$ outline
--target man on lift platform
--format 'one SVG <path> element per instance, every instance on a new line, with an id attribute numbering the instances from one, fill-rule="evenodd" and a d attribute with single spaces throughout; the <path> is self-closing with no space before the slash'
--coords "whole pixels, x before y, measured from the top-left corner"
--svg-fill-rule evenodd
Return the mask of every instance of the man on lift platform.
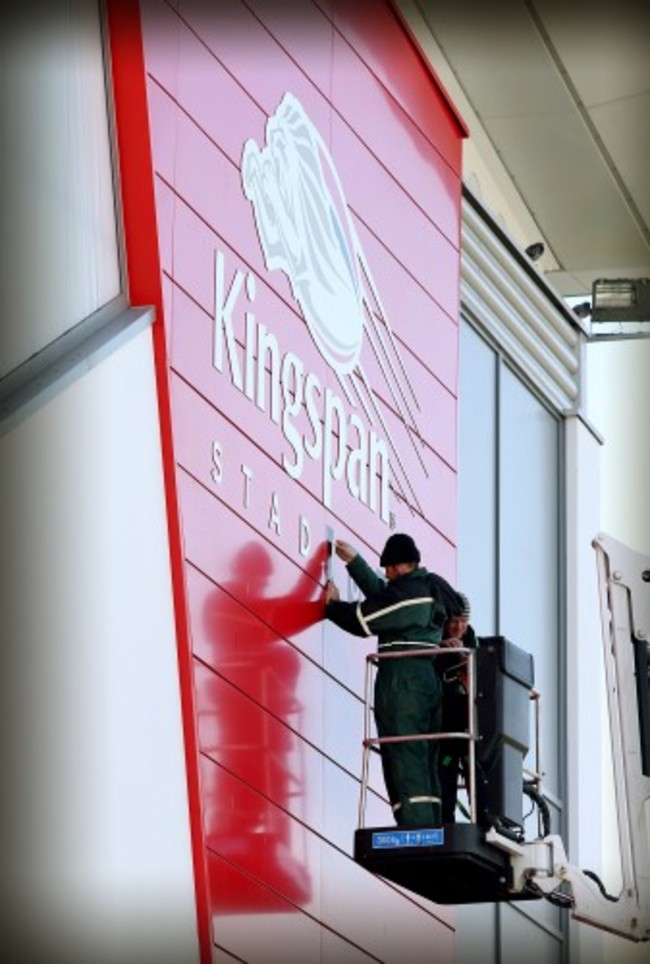
<path id="1" fill-rule="evenodd" d="M 445 580 L 420 565 L 420 553 L 411 536 L 395 533 L 387 541 L 379 560 L 387 578 L 381 579 L 349 543 L 337 539 L 333 550 L 347 565 L 348 572 L 366 598 L 358 603 L 341 601 L 337 587 L 330 581 L 327 586 L 325 616 L 341 628 L 357 636 L 378 635 L 378 654 L 420 652 L 418 656 L 380 659 L 375 685 L 374 706 L 378 737 L 440 733 L 442 714 L 442 686 L 434 661 L 421 650 L 438 650 L 445 621 L 462 610 L 463 601 Z M 387 792 L 398 826 L 435 827 L 441 824 L 441 799 L 438 769 L 438 743 L 434 740 L 412 740 L 381 744 L 381 757 Z"/>
<path id="2" fill-rule="evenodd" d="M 523 836 L 523 761 L 528 749 L 528 722 L 530 691 L 533 684 L 533 658 L 503 637 L 484 637 L 479 640 L 476 655 L 476 693 L 474 706 L 477 725 L 476 768 L 481 785 L 475 822 L 445 823 L 435 830 L 392 831 L 388 828 L 359 828 L 355 835 L 354 858 L 365 868 L 438 903 L 447 904 L 538 899 L 540 894 L 526 887 L 514 892 L 511 855 L 519 852 Z"/>
<path id="3" fill-rule="evenodd" d="M 647 629 L 650 624 L 650 560 L 603 535 L 592 543 L 597 552 L 604 656 L 610 713 L 612 755 L 621 796 L 616 798 L 623 888 L 618 895 L 609 894 L 595 871 L 581 870 L 571 862 L 560 836 L 552 831 L 543 793 L 539 786 L 540 773 L 524 785 L 523 764 L 529 741 L 529 708 L 534 677 L 532 656 L 502 637 L 480 638 L 476 651 L 463 647 L 464 654 L 476 661 L 476 673 L 469 674 L 473 716 L 469 734 L 484 784 L 482 803 L 470 822 L 429 826 L 364 828 L 363 805 L 365 800 L 367 755 L 364 759 L 359 827 L 354 836 L 354 860 L 367 870 L 440 904 L 453 904 L 547 899 L 556 906 L 570 910 L 572 918 L 633 941 L 650 941 L 650 857 L 646 817 L 650 800 L 647 747 L 650 743 L 646 725 L 649 719 Z M 523 813 L 523 792 L 538 806 L 542 819 L 534 839 L 525 839 Z M 358 608 L 357 621 L 368 628 L 362 602 Z M 377 741 L 364 739 L 364 754 Z M 382 661 L 371 655 L 369 665 Z M 330 607 L 336 594 L 330 590 Z M 333 608 L 332 615 L 345 618 Z"/>

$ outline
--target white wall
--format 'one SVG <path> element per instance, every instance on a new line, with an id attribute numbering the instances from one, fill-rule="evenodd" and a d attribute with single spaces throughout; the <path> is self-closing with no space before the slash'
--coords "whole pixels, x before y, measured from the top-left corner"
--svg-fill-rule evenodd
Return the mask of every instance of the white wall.
<path id="1" fill-rule="evenodd" d="M 604 438 L 602 465 L 601 526 L 605 532 L 639 552 L 650 554 L 650 339 L 630 341 L 591 343 L 587 350 L 587 411 L 590 419 Z"/>
<path id="2" fill-rule="evenodd" d="M 590 419 L 604 438 L 601 461 L 600 529 L 638 552 L 650 554 L 650 427 L 650 340 L 591 343 L 587 349 L 587 409 Z M 648 961 L 650 954 L 648 943 L 636 944 L 607 935 L 604 939 L 606 961 L 612 964 L 640 964 Z M 615 875 L 618 870 L 618 860 L 609 842 L 615 837 L 606 828 L 612 826 L 614 802 L 607 767 L 604 771 L 601 799 L 606 818 L 601 843 L 608 872 Z"/>
<path id="3" fill-rule="evenodd" d="M 2 813 L 3 949 L 15 949 L 20 961 L 76 961 L 181 964 L 198 958 L 178 679 L 151 338 L 147 328 L 0 441 L 0 611 L 2 615 L 1 679 L 3 803 Z"/>
<path id="4" fill-rule="evenodd" d="M 581 417 L 574 416 L 565 419 L 567 563 L 566 622 L 567 628 L 567 732 L 574 738 L 567 740 L 567 837 L 564 841 L 572 865 L 597 872 L 611 891 L 617 882 L 606 875 L 601 842 L 603 820 L 602 791 L 606 760 L 601 722 L 606 698 L 596 559 L 592 541 L 599 530 L 601 439 Z M 603 936 L 600 930 L 575 922 L 570 937 L 570 957 L 572 964 L 599 964 L 603 959 Z"/>

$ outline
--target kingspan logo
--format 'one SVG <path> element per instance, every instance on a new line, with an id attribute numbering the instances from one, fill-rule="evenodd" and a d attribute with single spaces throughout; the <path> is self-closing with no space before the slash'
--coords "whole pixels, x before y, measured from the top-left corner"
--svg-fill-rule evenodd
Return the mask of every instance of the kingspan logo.
<path id="1" fill-rule="evenodd" d="M 251 139 L 244 144 L 241 169 L 243 191 L 251 204 L 267 270 L 283 270 L 317 348 L 337 379 L 342 395 L 325 386 L 292 350 L 284 350 L 269 324 L 257 322 L 253 310 L 257 286 L 255 274 L 237 269 L 227 285 L 224 253 L 216 254 L 213 365 L 222 373 L 227 359 L 233 384 L 280 426 L 291 451 L 283 455 L 283 466 L 292 478 L 301 478 L 306 457 L 321 462 L 323 502 L 330 508 L 334 483 L 344 480 L 351 495 L 389 523 L 391 485 L 417 506 L 416 497 L 382 411 L 382 403 L 369 382 L 361 354 L 366 342 L 374 356 L 384 384 L 385 397 L 410 428 L 409 437 L 424 470 L 424 465 L 412 436 L 419 438 L 412 409 L 417 406 L 401 356 L 350 215 L 343 188 L 326 145 L 298 100 L 288 92 L 266 124 L 266 144 L 261 148 Z M 235 342 L 233 312 L 245 308 L 243 353 Z M 238 304 L 242 291 L 248 304 Z"/>

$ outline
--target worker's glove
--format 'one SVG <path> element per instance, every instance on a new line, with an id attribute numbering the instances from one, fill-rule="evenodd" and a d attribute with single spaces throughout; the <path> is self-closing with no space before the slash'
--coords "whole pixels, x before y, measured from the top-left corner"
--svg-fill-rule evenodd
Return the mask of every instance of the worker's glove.
<path id="1" fill-rule="evenodd" d="M 334 543 L 334 549 L 338 557 L 347 564 L 350 562 L 356 557 L 357 553 L 356 549 L 348 543 L 342 540 L 337 539 Z"/>
<path id="2" fill-rule="evenodd" d="M 326 603 L 333 601 L 339 601 L 340 597 L 339 589 L 333 581 L 329 580 L 326 585 L 325 599 Z"/>

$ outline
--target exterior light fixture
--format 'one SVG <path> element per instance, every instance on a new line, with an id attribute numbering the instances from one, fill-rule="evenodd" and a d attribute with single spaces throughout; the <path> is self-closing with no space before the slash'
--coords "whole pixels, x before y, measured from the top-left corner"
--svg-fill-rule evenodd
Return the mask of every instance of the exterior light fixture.
<path id="1" fill-rule="evenodd" d="M 596 279 L 592 285 L 591 330 L 587 340 L 597 341 L 650 338 L 650 277 L 636 279 Z"/>
<path id="2" fill-rule="evenodd" d="M 592 310 L 591 314 L 592 322 L 644 322 L 650 324 L 650 279 L 597 279 L 592 286 Z"/>

